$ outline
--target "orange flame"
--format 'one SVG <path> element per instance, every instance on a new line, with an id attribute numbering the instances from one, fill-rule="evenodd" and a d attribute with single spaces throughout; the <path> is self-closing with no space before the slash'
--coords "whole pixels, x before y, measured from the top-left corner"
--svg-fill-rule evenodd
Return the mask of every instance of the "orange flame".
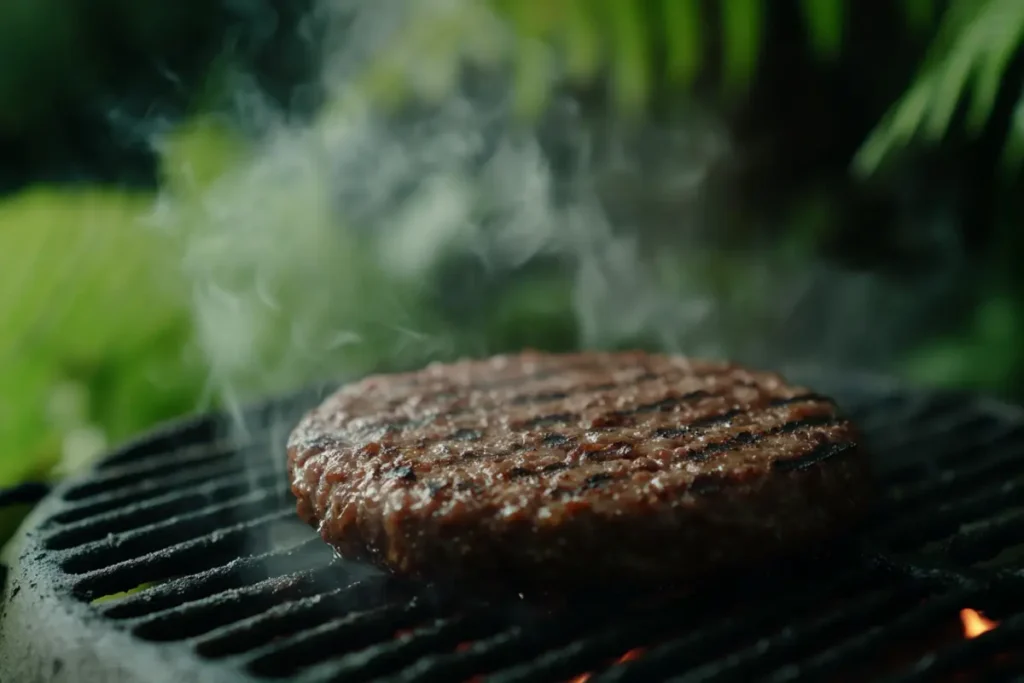
<path id="1" fill-rule="evenodd" d="M 997 627 L 999 623 L 986 618 L 975 609 L 965 608 L 960 611 L 960 616 L 963 628 L 964 637 L 970 639 L 978 636 Z"/>
<path id="2" fill-rule="evenodd" d="M 638 659 L 644 653 L 644 648 L 638 647 L 628 651 L 613 661 L 612 665 L 628 662 Z M 578 675 L 566 683 L 585 683 L 592 677 L 592 672 L 588 672 Z"/>
<path id="3" fill-rule="evenodd" d="M 639 647 L 630 650 L 625 653 L 616 660 L 615 663 L 623 663 L 635 660 L 639 658 L 643 654 L 644 648 Z"/>

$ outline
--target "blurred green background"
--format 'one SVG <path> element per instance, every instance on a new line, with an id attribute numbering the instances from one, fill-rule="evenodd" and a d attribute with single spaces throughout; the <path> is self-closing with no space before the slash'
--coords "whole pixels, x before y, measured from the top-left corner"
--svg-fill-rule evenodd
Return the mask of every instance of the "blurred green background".
<path id="1" fill-rule="evenodd" d="M 383 263 L 369 238 L 328 197 L 331 180 L 314 170 L 293 172 L 286 188 L 263 178 L 253 215 L 230 211 L 214 220 L 209 198 L 231 196 L 234 168 L 256 173 L 253 160 L 275 127 L 246 111 L 244 99 L 253 93 L 288 126 L 316 134 L 344 104 L 339 90 L 323 89 L 319 69 L 326 46 L 347 39 L 321 7 L 284 1 L 10 0 L 0 6 L 0 314 L 0 485 L 61 475 L 156 422 L 238 397 L 282 389 L 334 373 L 341 375 L 528 345 L 558 349 L 583 343 L 573 311 L 573 283 L 542 263 L 516 269 L 514 278 L 488 279 L 457 255 L 447 254 L 413 277 Z M 1024 397 L 1024 279 L 1020 274 L 1021 159 L 1024 149 L 1021 39 L 1024 34 L 1024 2 L 1009 0 L 861 2 L 838 0 L 493 0 L 490 4 L 525 39 L 507 52 L 483 53 L 480 62 L 511 78 L 514 110 L 529 121 L 540 117 L 556 91 L 568 89 L 601 119 L 641 127 L 668 123 L 698 103 L 726 125 L 738 151 L 703 251 L 662 261 L 658 277 L 694 288 L 741 314 L 763 305 L 754 271 L 765 253 L 785 272 L 821 262 L 897 283 L 934 264 L 937 225 L 955 264 L 922 323 L 864 364 L 925 382 Z M 401 48 L 431 58 L 468 39 L 457 16 L 421 12 Z M 412 101 L 385 44 L 350 81 L 396 109 Z M 306 322 L 345 319 L 347 336 L 328 328 L 307 330 L 319 344 L 306 361 L 298 354 L 288 304 L 301 299 Z M 216 303 L 218 292 L 262 291 L 271 291 L 257 316 L 243 309 L 252 301 Z M 299 259 L 302 269 L 238 252 L 248 233 L 281 259 Z M 216 339 L 214 322 L 239 315 L 234 339 Z M 712 334 L 738 339 L 758 332 L 723 323 Z M 619 345 L 659 343 L 640 333 L 615 340 Z M 552 85 L 545 63 L 557 54 L 560 80 Z M 232 220 L 240 223 L 235 242 L 219 243 Z M 472 303 L 450 297 L 452 277 Z"/>

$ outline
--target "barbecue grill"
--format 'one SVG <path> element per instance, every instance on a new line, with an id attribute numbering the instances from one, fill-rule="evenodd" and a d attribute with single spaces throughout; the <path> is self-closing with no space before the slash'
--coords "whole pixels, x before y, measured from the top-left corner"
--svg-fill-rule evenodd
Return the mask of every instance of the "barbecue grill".
<path id="1" fill-rule="evenodd" d="M 871 517 L 858 534 L 773 566 L 755 567 L 741 576 L 721 577 L 697 591 L 667 592 L 659 596 L 592 595 L 555 601 L 457 595 L 454 591 L 411 584 L 339 558 L 296 518 L 284 471 L 283 445 L 289 425 L 325 392 L 305 392 L 249 409 L 244 438 L 219 414 L 175 423 L 108 456 L 91 471 L 58 487 L 33 512 L 10 550 L 0 633 L 0 681 L 24 683 L 39 681 L 197 682 L 459 681 L 610 681 L 1015 680 L 1024 676 L 1024 659 L 1015 652 L 1024 635 L 1024 411 L 984 398 L 911 389 L 878 378 L 842 377 L 804 371 L 789 375 L 835 396 L 846 412 L 860 423 L 885 484 Z"/>

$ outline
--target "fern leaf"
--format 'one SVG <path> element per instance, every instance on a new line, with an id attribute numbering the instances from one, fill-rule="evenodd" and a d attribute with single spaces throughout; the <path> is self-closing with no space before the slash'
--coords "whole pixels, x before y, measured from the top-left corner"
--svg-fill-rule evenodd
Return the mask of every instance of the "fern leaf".
<path id="1" fill-rule="evenodd" d="M 978 133 L 988 121 L 1008 65 L 1024 37 L 1024 4 L 1018 0 L 960 0 L 948 10 L 920 74 L 915 82 L 863 145 L 854 161 L 854 167 L 860 174 L 871 174 L 889 153 L 917 137 L 932 143 L 946 135 L 958 105 L 970 96 L 967 125 L 969 132 Z M 1020 136 L 1024 131 L 1010 133 Z M 1012 138 L 1008 144 L 1017 144 Z"/>
<path id="2" fill-rule="evenodd" d="M 808 37 L 812 48 L 819 56 L 831 59 L 837 57 L 842 46 L 843 32 L 846 4 L 845 0 L 802 0 L 803 11 L 808 30 Z"/>
<path id="3" fill-rule="evenodd" d="M 721 4 L 723 40 L 723 76 L 726 86 L 732 90 L 747 84 L 752 76 L 756 67 L 761 45 L 762 12 L 763 6 L 761 0 L 733 0 Z"/>
<path id="4" fill-rule="evenodd" d="M 903 0 L 902 6 L 904 15 L 908 24 L 912 30 L 922 33 L 930 28 L 933 24 L 936 18 L 938 0 Z"/>
<path id="5" fill-rule="evenodd" d="M 565 0 L 568 4 L 565 23 L 561 28 L 565 53 L 566 69 L 569 78 L 579 82 L 586 82 L 594 78 L 601 64 L 602 54 L 602 41 L 595 19 L 591 10 L 591 2 L 587 0 Z"/>
<path id="6" fill-rule="evenodd" d="M 611 45 L 614 55 L 611 65 L 612 78 L 615 95 L 615 104 L 624 112 L 631 115 L 638 114 L 647 103 L 650 87 L 649 80 L 651 69 L 648 59 L 649 34 L 640 6 L 631 0 L 605 0 L 606 20 L 611 31 Z"/>
<path id="7" fill-rule="evenodd" d="M 671 84 L 691 85 L 700 69 L 703 50 L 703 43 L 701 38 L 702 16 L 699 0 L 663 0 L 663 16 L 665 24 L 667 51 L 666 76 Z"/>

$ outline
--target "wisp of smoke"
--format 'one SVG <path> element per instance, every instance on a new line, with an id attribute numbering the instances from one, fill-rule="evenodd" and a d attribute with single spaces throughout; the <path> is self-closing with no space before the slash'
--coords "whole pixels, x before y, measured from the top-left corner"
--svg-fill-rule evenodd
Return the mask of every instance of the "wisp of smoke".
<path id="1" fill-rule="evenodd" d="M 460 352 L 459 330 L 445 329 L 428 311 L 438 269 L 455 255 L 468 256 L 489 274 L 511 272 L 539 259 L 558 258 L 576 284 L 574 302 L 580 325 L 580 344 L 606 346 L 652 328 L 694 324 L 703 309 L 659 288 L 644 267 L 635 237 L 610 223 L 594 185 L 599 173 L 622 160 L 597 160 L 579 108 L 566 98 L 554 98 L 548 124 L 565 157 L 557 174 L 540 132 L 517 118 L 508 79 L 495 69 L 492 83 L 464 88 L 465 63 L 488 63 L 516 48 L 514 36 L 483 3 L 466 0 L 427 0 L 416 3 L 389 2 L 335 3 L 316 10 L 340 30 L 324 55 L 322 75 L 328 102 L 312 122 L 293 123 L 248 83 L 237 91 L 238 114 L 260 135 L 240 161 L 218 176 L 183 196 L 165 197 L 161 218 L 181 233 L 199 343 L 210 365 L 211 387 L 228 405 L 307 382 L 354 375 L 381 365 L 408 365 Z M 388 106 L 388 89 L 408 94 L 409 107 Z M 708 159 L 678 159 L 678 166 L 693 169 Z"/>
<path id="2" fill-rule="evenodd" d="M 183 196 L 167 196 L 161 216 L 181 234 L 199 344 L 209 362 L 212 390 L 234 408 L 250 398 L 307 383 L 341 379 L 381 367 L 405 367 L 470 351 L 488 352 L 467 341 L 473 334 L 436 316 L 439 282 L 454 290 L 473 289 L 478 283 L 456 269 L 465 263 L 497 281 L 536 262 L 557 263 L 572 290 L 571 305 L 581 347 L 609 347 L 641 341 L 667 350 L 780 362 L 795 354 L 820 359 L 863 355 L 870 342 L 882 356 L 889 338 L 879 330 L 897 319 L 912 321 L 919 289 L 898 290 L 871 276 L 845 273 L 819 263 L 801 270 L 791 262 L 741 252 L 712 255 L 693 235 L 705 227 L 708 172 L 733 152 L 719 121 L 696 115 L 670 126 L 602 124 L 561 89 L 558 61 L 545 47 L 519 39 L 484 3 L 471 0 L 380 1 L 322 3 L 317 18 L 338 28 L 326 43 L 321 72 L 326 103 L 312 121 L 296 123 L 275 108 L 250 84 L 237 89 L 237 113 L 259 135 L 237 164 Z M 503 62 L 514 50 L 536 50 L 550 104 L 535 125 L 523 123 Z M 804 344 L 785 347 L 786 337 Z"/>

